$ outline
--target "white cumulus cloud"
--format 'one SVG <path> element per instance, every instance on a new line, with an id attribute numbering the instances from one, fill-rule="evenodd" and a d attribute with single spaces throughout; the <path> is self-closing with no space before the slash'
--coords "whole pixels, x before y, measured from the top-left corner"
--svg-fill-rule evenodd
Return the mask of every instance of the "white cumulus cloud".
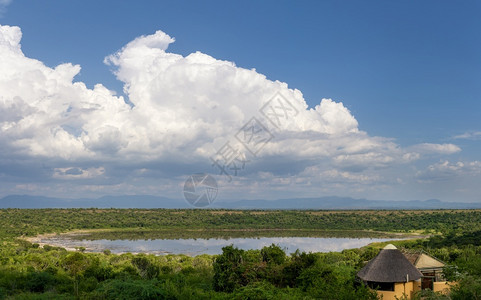
<path id="1" fill-rule="evenodd" d="M 462 161 L 455 162 L 451 162 L 447 160 L 441 160 L 440 162 L 430 165 L 424 170 L 416 172 L 416 177 L 422 181 L 427 181 L 452 180 L 458 177 L 465 176 L 476 176 L 481 174 L 481 162 L 479 161 L 462 162 Z"/>
<path id="2" fill-rule="evenodd" d="M 105 63 L 111 66 L 118 79 L 124 83 L 124 91 L 129 99 L 128 103 L 100 84 L 89 90 L 84 83 L 75 81 L 75 77 L 81 70 L 80 66 L 67 63 L 51 68 L 44 65 L 41 61 L 24 56 L 20 45 L 22 34 L 18 26 L 0 26 L 0 145 L 4 151 L 0 155 L 0 162 L 19 155 L 27 159 L 48 161 L 51 177 L 55 179 L 77 179 L 99 177 L 109 174 L 109 178 L 153 173 L 174 176 L 183 174 L 184 165 L 211 165 L 209 158 L 229 141 L 238 148 L 236 134 L 253 117 L 265 126 L 272 138 L 250 161 L 252 173 L 268 172 L 307 175 L 304 170 L 312 166 L 317 176 L 370 183 L 380 178 L 374 174 L 359 174 L 366 170 L 378 169 L 419 159 L 422 155 L 431 153 L 450 154 L 458 152 L 460 148 L 453 144 L 420 144 L 405 150 L 388 138 L 370 136 L 359 129 L 357 120 L 342 103 L 323 98 L 314 108 L 309 108 L 299 90 L 289 88 L 286 83 L 271 80 L 253 70 L 242 68 L 229 61 L 219 60 L 198 51 L 186 56 L 168 52 L 168 46 L 176 40 L 162 31 L 136 38 L 116 53 L 105 57 Z M 272 102 L 278 114 L 261 111 L 269 101 L 278 101 L 275 95 L 281 95 L 281 102 Z M 283 118 L 281 126 L 269 122 L 268 117 Z M 129 165 L 112 171 L 112 165 Z M 208 168 L 199 172 L 216 171 Z"/>

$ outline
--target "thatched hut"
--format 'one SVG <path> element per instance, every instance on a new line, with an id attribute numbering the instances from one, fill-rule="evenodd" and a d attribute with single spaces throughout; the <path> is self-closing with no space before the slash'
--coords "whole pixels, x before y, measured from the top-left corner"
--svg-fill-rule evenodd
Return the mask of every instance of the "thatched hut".
<path id="1" fill-rule="evenodd" d="M 420 279 L 423 275 L 394 245 L 390 244 L 380 251 L 376 257 L 367 263 L 365 267 L 360 270 L 357 275 L 360 278 L 370 287 L 377 290 L 378 294 L 381 295 L 383 300 L 387 300 L 401 298 L 404 294 L 409 300 L 414 293 L 420 289 Z"/>
<path id="2" fill-rule="evenodd" d="M 404 251 L 403 253 L 410 262 L 422 273 L 421 284 L 421 289 L 430 289 L 436 292 L 438 291 L 445 292 L 449 289 L 449 285 L 444 276 L 443 269 L 446 265 L 445 263 L 438 259 L 429 255 L 422 250 L 417 252 L 409 251 Z"/>

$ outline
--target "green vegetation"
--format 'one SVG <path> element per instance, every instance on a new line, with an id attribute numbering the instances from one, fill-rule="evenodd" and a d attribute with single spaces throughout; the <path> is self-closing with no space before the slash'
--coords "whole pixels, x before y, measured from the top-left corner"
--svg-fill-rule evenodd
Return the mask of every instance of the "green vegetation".
<path id="1" fill-rule="evenodd" d="M 179 230 L 232 229 L 238 230 L 261 229 L 345 230 L 366 230 L 396 232 L 439 232 L 445 234 L 452 231 L 469 232 L 476 230 L 481 230 L 481 210 L 442 210 L 420 211 L 268 211 L 212 210 L 197 210 L 185 209 L 181 210 L 155 209 L 2 209 L 0 213 L 0 238 L 36 235 L 42 233 L 63 232 L 79 229 L 143 229 Z"/>
<path id="2" fill-rule="evenodd" d="M 410 232 L 435 234 L 431 238 L 395 242 L 398 247 L 421 249 L 449 264 L 445 271 L 447 278 L 459 282 L 448 297 L 426 292 L 417 296 L 426 299 L 481 299 L 481 210 L 387 211 L 255 211 L 187 210 L 50 209 L 32 210 L 7 209 L 0 211 L 0 299 L 375 299 L 375 294 L 357 280 L 355 274 L 365 263 L 376 255 L 382 244 L 330 253 L 285 253 L 275 245 L 258 250 L 241 250 L 230 246 L 224 248 L 222 254 L 216 256 L 202 255 L 194 257 L 183 255 L 158 256 L 142 254 L 113 255 L 107 250 L 102 253 L 69 252 L 61 248 L 46 245 L 42 247 L 19 238 L 44 233 L 65 232 L 75 230 L 104 229 L 96 234 L 111 234 L 114 230 L 128 235 L 134 233 L 148 236 L 155 233 L 176 235 L 186 231 L 188 235 L 222 232 L 227 229 L 246 234 L 254 230 L 290 232 L 310 235 L 322 230 L 369 230 L 377 232 Z"/>
<path id="3" fill-rule="evenodd" d="M 296 252 L 288 256 L 278 247 L 273 245 L 260 250 L 243 251 L 232 247 L 225 247 L 222 255 L 216 256 L 203 255 L 192 257 L 180 255 L 155 256 L 142 254 L 134 255 L 130 254 L 114 255 L 107 253 L 92 253 L 68 252 L 61 248 L 47 247 L 42 248 L 21 240 L 3 243 L 0 253 L 2 260 L 0 264 L 0 289 L 2 297 L 14 299 L 49 299 L 53 298 L 74 299 L 258 299 L 310 299 L 317 298 L 334 299 L 340 295 L 342 299 L 375 299 L 374 294 L 355 280 L 355 274 L 358 266 L 366 259 L 365 254 L 370 253 L 359 249 L 347 250 L 340 253 L 319 253 L 309 254 Z"/>

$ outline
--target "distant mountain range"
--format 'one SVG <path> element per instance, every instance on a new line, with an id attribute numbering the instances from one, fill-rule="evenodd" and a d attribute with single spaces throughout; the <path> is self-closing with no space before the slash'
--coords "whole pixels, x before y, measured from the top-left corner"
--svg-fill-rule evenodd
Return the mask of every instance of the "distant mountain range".
<path id="1" fill-rule="evenodd" d="M 369 200 L 365 199 L 357 199 L 346 197 L 340 197 L 330 196 L 332 197 L 308 198 L 302 198 L 282 199 L 270 201 L 266 200 L 242 200 L 233 202 L 217 203 L 214 202 L 213 207 L 217 205 L 221 208 L 252 209 L 324 209 L 328 210 L 341 209 L 429 209 L 468 209 L 481 208 L 481 203 L 442 202 L 442 201 L 435 199 L 420 201 L 421 200 L 401 201 Z"/>
<path id="2" fill-rule="evenodd" d="M 0 199 L 0 208 L 90 208 L 94 207 L 99 208 L 191 208 L 192 206 L 183 199 L 177 200 L 163 197 L 144 195 L 107 196 L 94 199 L 87 198 L 71 199 L 56 198 L 50 197 L 23 195 L 10 195 Z"/>
<path id="3" fill-rule="evenodd" d="M 346 197 L 333 197 L 305 198 L 297 198 L 273 200 L 259 200 L 217 201 L 207 208 L 232 209 L 324 209 L 328 210 L 339 209 L 427 209 L 470 209 L 481 208 L 481 203 L 443 202 L 436 199 L 427 200 L 397 201 L 357 199 Z M 106 196 L 95 199 L 65 199 L 39 196 L 21 195 L 10 195 L 0 199 L 0 208 L 89 208 L 93 207 L 100 208 L 194 208 L 183 199 L 174 199 L 163 197 L 143 195 Z"/>

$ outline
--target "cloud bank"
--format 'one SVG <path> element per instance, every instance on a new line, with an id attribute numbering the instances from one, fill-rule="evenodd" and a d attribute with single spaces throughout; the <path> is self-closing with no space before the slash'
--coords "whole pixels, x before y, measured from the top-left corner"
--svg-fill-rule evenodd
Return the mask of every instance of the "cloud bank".
<path id="1" fill-rule="evenodd" d="M 121 190 L 135 192 L 135 186 L 149 187 L 155 192 L 179 186 L 175 180 L 165 186 L 158 183 L 152 188 L 153 180 L 163 176 L 166 181 L 188 175 L 191 171 L 219 173 L 212 165 L 212 157 L 229 142 L 250 163 L 238 174 L 239 179 L 231 188 L 250 178 L 264 186 L 249 183 L 250 190 L 288 187 L 292 184 L 303 187 L 322 182 L 341 188 L 346 184 L 361 186 L 384 184 L 390 180 L 379 175 L 380 170 L 408 163 L 433 155 L 448 155 L 462 150 L 454 144 L 435 144 L 425 143 L 402 149 L 392 138 L 374 137 L 359 129 L 357 120 L 343 104 L 330 99 L 323 99 L 314 107 L 308 107 L 300 90 L 289 88 L 286 83 L 270 80 L 255 70 L 242 68 L 229 61 L 219 60 L 200 52 L 184 56 L 166 51 L 175 39 L 162 31 L 136 38 L 117 52 L 106 57 L 104 62 L 110 66 L 119 80 L 123 82 L 128 101 L 100 84 L 89 90 L 84 83 L 75 80 L 81 69 L 79 65 L 62 64 L 52 68 L 46 66 L 40 61 L 25 56 L 21 49 L 21 29 L 14 26 L 0 26 L 0 137 L 2 177 L 10 180 L 21 167 L 43 164 L 42 171 L 32 173 L 52 181 L 78 181 L 79 186 L 88 189 L 98 186 L 102 193 Z M 259 122 L 272 138 L 253 156 L 238 138 L 247 134 L 239 131 L 251 122 Z M 279 123 L 271 122 L 274 116 Z"/>

